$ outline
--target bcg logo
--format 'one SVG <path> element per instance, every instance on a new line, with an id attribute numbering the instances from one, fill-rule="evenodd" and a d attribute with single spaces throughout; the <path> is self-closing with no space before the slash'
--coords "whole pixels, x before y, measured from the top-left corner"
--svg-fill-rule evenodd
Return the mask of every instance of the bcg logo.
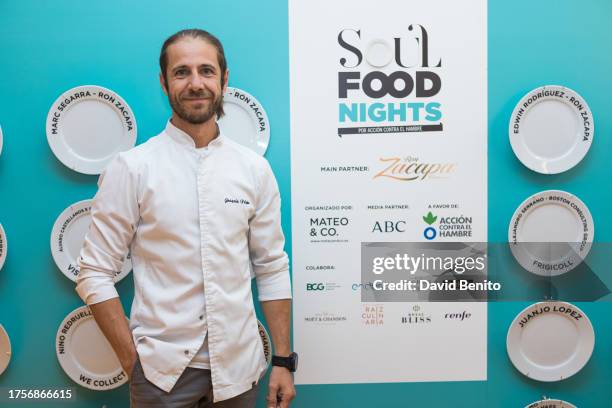
<path id="1" fill-rule="evenodd" d="M 306 290 L 309 291 L 321 291 L 325 289 L 325 285 L 322 283 L 307 283 L 306 286 Z"/>

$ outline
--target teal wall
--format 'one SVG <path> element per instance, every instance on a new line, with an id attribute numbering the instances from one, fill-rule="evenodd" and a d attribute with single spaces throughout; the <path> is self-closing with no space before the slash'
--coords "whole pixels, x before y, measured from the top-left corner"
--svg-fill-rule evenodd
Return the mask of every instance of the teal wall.
<path id="1" fill-rule="evenodd" d="M 108 392 L 93 392 L 77 386 L 63 373 L 55 356 L 54 343 L 57 327 L 68 312 L 82 304 L 71 284 L 55 267 L 49 251 L 49 236 L 54 220 L 68 204 L 94 196 L 97 177 L 73 173 L 58 162 L 47 145 L 44 124 L 49 106 L 62 91 L 81 84 L 96 84 L 113 89 L 127 100 L 137 116 L 139 144 L 161 131 L 170 112 L 158 83 L 157 53 L 165 37 L 185 27 L 204 27 L 219 36 L 225 46 L 230 68 L 230 85 L 248 90 L 264 104 L 271 121 L 271 145 L 266 155 L 276 173 L 283 198 L 283 224 L 290 253 L 289 90 L 287 0 L 214 2 L 210 1 L 65 1 L 1 0 L 0 5 L 0 122 L 5 136 L 3 153 L 0 157 L 0 218 L 9 238 L 9 256 L 0 276 L 0 321 L 10 334 L 13 346 L 12 364 L 0 378 L 0 388 L 77 387 L 77 407 L 128 407 L 128 386 Z M 517 205 L 530 194 L 548 188 L 565 189 L 578 195 L 589 207 L 596 222 L 596 241 L 610 242 L 612 219 L 608 214 L 612 195 L 609 185 L 607 159 L 611 151 L 612 120 L 608 95 L 612 95 L 612 55 L 610 51 L 612 2 L 605 0 L 572 1 L 566 0 L 514 1 L 490 0 L 489 11 L 489 240 L 502 243 L 506 238 L 508 221 Z M 595 353 L 586 367 L 573 378 L 549 385 L 524 379 L 510 364 L 505 349 L 505 335 L 512 318 L 528 304 L 506 302 L 489 305 L 488 382 L 299 386 L 295 407 L 523 407 L 543 395 L 570 400 L 580 407 L 612 407 L 612 320 L 609 303 L 577 304 L 591 317 L 596 333 Z M 551 83 L 570 86 L 586 98 L 595 116 L 596 130 L 593 145 L 585 160 L 575 169 L 561 175 L 545 176 L 529 172 L 514 158 L 507 139 L 507 121 L 515 103 L 529 89 Z M 129 309 L 133 288 L 130 278 L 117 285 L 125 307 Z M 352 359 L 376 358 L 366 350 Z M 41 407 L 60 406 L 40 403 Z M 264 406 L 262 392 L 259 406 Z"/>

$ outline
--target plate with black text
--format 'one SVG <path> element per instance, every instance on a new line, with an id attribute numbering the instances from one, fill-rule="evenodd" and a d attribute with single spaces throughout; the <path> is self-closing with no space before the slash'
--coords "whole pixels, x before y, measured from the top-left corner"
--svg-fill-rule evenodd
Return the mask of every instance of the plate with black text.
<path id="1" fill-rule="evenodd" d="M 92 200 L 87 199 L 77 202 L 68 207 L 59 215 L 54 224 L 50 238 L 51 252 L 56 265 L 65 276 L 75 282 L 80 271 L 77 261 L 91 222 L 91 212 Z M 114 279 L 117 282 L 124 278 L 132 269 L 131 257 L 128 252 L 125 258 L 122 270 L 115 274 Z"/>
<path id="2" fill-rule="evenodd" d="M 87 85 L 73 88 L 65 92 L 54 101 L 47 115 L 46 128 L 47 139 L 50 147 L 57 158 L 66 166 L 75 171 L 86 174 L 99 174 L 114 157 L 118 153 L 132 148 L 136 143 L 137 131 L 136 121 L 132 110 L 123 98 L 112 90 L 94 85 Z"/>
<path id="3" fill-rule="evenodd" d="M 0 224 L 0 270 L 1 270 L 5 262 L 7 254 L 7 251 L 8 247 L 6 234 L 4 229 L 3 228 L 2 224 Z"/>
<path id="4" fill-rule="evenodd" d="M 576 408 L 576 406 L 568 402 L 560 400 L 546 399 L 542 399 L 544 400 L 537 401 L 524 408 Z"/>
<path id="5" fill-rule="evenodd" d="M 82 306 L 69 313 L 59 327 L 56 336 L 56 355 L 63 370 L 74 382 L 86 388 L 99 391 L 114 389 L 127 382 L 128 378 L 110 344 L 104 336 L 96 322 L 90 309 L 86 306 Z"/>
<path id="6" fill-rule="evenodd" d="M 592 324 L 587 316 L 578 308 L 570 303 L 554 301 L 536 303 L 526 308 L 516 316 L 509 328 L 507 336 L 507 350 L 510 360 L 519 372 L 534 380 L 546 382 L 560 381 L 574 375 L 586 365 L 590 358 L 594 349 L 595 335 Z"/>
<path id="7" fill-rule="evenodd" d="M 582 160 L 590 148 L 594 134 L 594 121 L 592 113 L 584 98 L 574 91 L 565 87 L 554 85 L 548 85 L 531 90 L 518 102 L 511 115 L 509 126 L 509 137 L 512 149 L 519 160 L 527 167 L 534 171 L 545 174 L 554 174 L 563 172 L 572 168 Z"/>
<path id="8" fill-rule="evenodd" d="M 265 358 L 267 363 L 268 369 L 270 365 L 272 358 L 272 344 L 268 333 L 264 325 L 258 320 L 258 329 L 261 340 Z M 264 376 L 267 370 L 265 370 L 260 377 Z"/>
<path id="9" fill-rule="evenodd" d="M 228 87 L 224 95 L 224 102 L 223 107 L 225 114 L 218 122 L 222 134 L 238 143 L 251 149 L 260 155 L 264 155 L 269 144 L 270 138 L 270 125 L 267 114 L 260 102 L 253 96 L 247 92 L 238 88 Z"/>
<path id="10" fill-rule="evenodd" d="M 512 217 L 509 225 L 508 240 L 512 254 L 520 265 L 528 271 L 541 276 L 556 276 L 569 272 L 581 264 L 590 251 L 594 237 L 594 221 L 588 208 L 584 202 L 574 195 L 564 191 L 556 190 L 546 190 L 533 195 L 522 202 L 516 210 Z"/>

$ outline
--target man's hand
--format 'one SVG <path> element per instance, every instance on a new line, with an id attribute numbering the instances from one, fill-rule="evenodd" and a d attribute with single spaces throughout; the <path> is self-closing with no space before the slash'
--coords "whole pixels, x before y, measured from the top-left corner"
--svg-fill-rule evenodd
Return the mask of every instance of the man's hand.
<path id="1" fill-rule="evenodd" d="M 113 349 L 122 367 L 129 379 L 130 379 L 135 362 L 138 356 L 131 332 L 121 304 L 118 298 L 113 298 L 96 304 L 88 305 L 92 312 L 96 322 Z"/>
<path id="2" fill-rule="evenodd" d="M 293 374 L 287 369 L 283 367 L 273 366 L 270 376 L 269 383 L 269 388 L 267 398 L 267 408 L 288 408 L 290 403 L 296 395 L 293 379 Z"/>

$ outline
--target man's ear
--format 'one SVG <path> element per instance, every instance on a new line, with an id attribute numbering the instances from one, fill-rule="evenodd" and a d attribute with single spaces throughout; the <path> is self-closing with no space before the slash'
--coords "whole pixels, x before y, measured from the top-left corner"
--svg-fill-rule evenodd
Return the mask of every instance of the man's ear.
<path id="1" fill-rule="evenodd" d="M 166 96 L 168 95 L 167 84 L 164 76 L 160 71 L 159 75 L 159 79 L 162 89 L 166 95 Z"/>
<path id="2" fill-rule="evenodd" d="M 227 68 L 224 74 L 223 87 L 222 91 L 224 95 L 227 89 L 229 76 L 229 71 Z"/>

